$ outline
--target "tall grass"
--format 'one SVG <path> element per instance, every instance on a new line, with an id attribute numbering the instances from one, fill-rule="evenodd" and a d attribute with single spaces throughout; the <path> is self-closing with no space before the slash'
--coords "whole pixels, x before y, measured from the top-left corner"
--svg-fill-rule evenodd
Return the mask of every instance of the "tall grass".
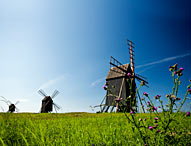
<path id="1" fill-rule="evenodd" d="M 132 128 L 134 126 L 130 123 L 128 123 L 123 113 L 114 114 L 114 113 L 93 114 L 87 113 L 81 113 L 59 114 L 20 114 L 0 113 L 0 145 L 5 146 L 17 146 L 23 145 L 25 146 L 29 145 L 50 146 L 78 146 L 95 145 L 102 146 L 106 145 L 110 146 L 119 145 L 141 145 L 141 138 L 137 130 Z M 177 145 L 191 145 L 190 139 L 191 139 L 191 117 L 185 117 L 185 113 L 181 113 L 176 117 L 176 122 L 171 124 L 169 128 L 173 129 L 173 133 L 168 134 L 169 139 L 177 140 Z M 148 124 L 153 122 L 149 120 L 150 118 L 150 114 L 136 114 L 137 118 L 143 118 L 148 117 L 146 121 Z M 154 133 L 147 133 L 152 141 L 156 141 Z M 158 139 L 156 145 L 160 145 L 164 142 L 162 138 Z M 177 122 L 179 124 L 174 124 Z M 152 116 L 154 117 L 154 113 Z"/>

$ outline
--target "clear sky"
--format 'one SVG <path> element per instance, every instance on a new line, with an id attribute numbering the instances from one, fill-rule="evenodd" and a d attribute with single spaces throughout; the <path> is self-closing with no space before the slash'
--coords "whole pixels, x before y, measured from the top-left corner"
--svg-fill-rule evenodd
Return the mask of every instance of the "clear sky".
<path id="1" fill-rule="evenodd" d="M 186 91 L 186 86 L 191 78 L 191 9 L 191 2 L 187 0 L 182 1 L 178 0 L 162 0 L 158 1 L 148 0 L 122 0 L 120 1 L 112 0 L 30 0 L 0 0 L 0 95 L 5 97 L 14 103 L 18 100 L 20 101 L 17 107 L 23 112 L 37 112 L 40 110 L 42 97 L 37 93 L 38 89 L 43 89 L 47 94 L 51 94 L 56 88 L 61 93 L 55 98 L 54 102 L 63 107 L 60 112 L 70 112 L 79 111 L 91 112 L 90 105 L 96 105 L 100 103 L 106 92 L 101 88 L 105 82 L 104 80 L 109 70 L 109 58 L 111 55 L 123 63 L 129 63 L 128 47 L 127 49 L 126 39 L 132 40 L 135 44 L 135 72 L 148 78 L 149 84 L 149 88 L 143 88 L 140 92 L 146 91 L 152 96 L 160 94 L 164 97 L 166 94 L 171 92 L 172 82 L 168 69 L 169 65 L 178 64 L 185 69 L 179 96 L 182 97 Z M 0 105 L 7 111 L 7 106 L 1 101 Z M 189 110 L 190 106 L 188 101 L 185 110 Z"/>

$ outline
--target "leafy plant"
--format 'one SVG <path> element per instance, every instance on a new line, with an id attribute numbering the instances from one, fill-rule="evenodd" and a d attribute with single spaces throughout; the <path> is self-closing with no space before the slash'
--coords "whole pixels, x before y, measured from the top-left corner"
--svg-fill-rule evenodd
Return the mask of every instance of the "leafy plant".
<path id="1" fill-rule="evenodd" d="M 125 116 L 130 123 L 132 124 L 132 128 L 133 132 L 138 132 L 141 138 L 144 145 L 156 145 L 161 144 L 166 145 L 171 144 L 175 144 L 177 145 L 180 141 L 180 137 L 184 136 L 183 135 L 182 133 L 180 136 L 180 130 L 177 130 L 174 125 L 175 125 L 179 124 L 179 120 L 178 122 L 176 118 L 180 112 L 180 111 L 186 100 L 188 94 L 191 94 L 191 82 L 190 80 L 190 85 L 187 86 L 187 90 L 185 95 L 183 99 L 179 98 L 178 95 L 178 90 L 181 83 L 180 78 L 183 74 L 184 73 L 182 73 L 184 69 L 182 67 L 178 69 L 177 68 L 177 64 L 174 65 L 169 67 L 170 72 L 172 72 L 173 83 L 174 83 L 171 94 L 167 94 L 166 97 L 168 99 L 168 103 L 165 107 L 160 95 L 156 95 L 154 100 L 158 100 L 160 102 L 161 106 L 155 106 L 148 93 L 144 91 L 143 95 L 146 97 L 139 99 L 141 104 L 141 108 L 145 111 L 149 112 L 150 114 L 150 118 L 138 118 L 138 116 L 136 116 L 136 110 L 132 107 L 131 106 L 130 116 L 125 112 L 124 111 Z M 141 82 L 141 83 L 135 94 L 132 94 L 132 84 L 134 80 L 133 76 L 132 76 L 128 74 L 129 78 L 130 87 L 130 91 L 131 93 L 130 98 L 134 97 L 135 98 L 140 89 L 144 84 L 144 82 Z M 115 101 L 117 102 L 119 106 L 124 106 L 122 102 L 120 102 L 120 98 L 119 99 Z M 162 112 L 158 112 L 158 108 L 162 108 Z M 186 116 L 190 116 L 190 112 L 187 112 Z M 177 104 L 178 101 L 181 101 L 180 105 Z M 173 126 L 172 125 L 171 127 L 172 123 L 174 123 Z"/>

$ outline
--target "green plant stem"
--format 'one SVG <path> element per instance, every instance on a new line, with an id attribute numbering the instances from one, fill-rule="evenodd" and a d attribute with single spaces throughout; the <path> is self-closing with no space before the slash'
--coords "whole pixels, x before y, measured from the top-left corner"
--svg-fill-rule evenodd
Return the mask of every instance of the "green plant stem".
<path id="1" fill-rule="evenodd" d="M 139 98 L 143 112 L 145 113 L 145 109 L 144 109 L 142 101 L 139 95 Z M 138 89 L 136 89 L 135 97 L 136 99 L 136 96 L 142 86 L 141 83 Z"/>
<path id="2" fill-rule="evenodd" d="M 141 128 L 137 126 L 139 125 L 137 125 L 133 115 L 131 115 L 132 119 L 133 119 L 133 123 L 139 132 L 140 135 L 145 145 L 146 142 L 144 137 L 140 129 Z"/>
<path id="3" fill-rule="evenodd" d="M 179 80 L 180 76 L 178 76 L 176 83 L 177 87 L 176 85 L 175 97 L 176 97 L 178 92 L 178 88 L 180 84 L 179 85 Z"/>
<path id="4" fill-rule="evenodd" d="M 151 104 L 151 106 L 155 106 L 154 105 L 152 102 L 152 101 L 148 95 L 147 97 L 149 100 Z"/>
<path id="5" fill-rule="evenodd" d="M 179 108 L 176 113 L 173 117 L 174 118 L 178 113 L 182 107 L 186 100 L 188 93 L 188 91 L 187 91 L 183 100 Z"/>
<path id="6" fill-rule="evenodd" d="M 172 73 L 174 85 L 173 86 L 173 90 L 171 95 L 173 95 L 175 91 L 176 84 L 175 80 L 175 76 L 174 71 Z"/>

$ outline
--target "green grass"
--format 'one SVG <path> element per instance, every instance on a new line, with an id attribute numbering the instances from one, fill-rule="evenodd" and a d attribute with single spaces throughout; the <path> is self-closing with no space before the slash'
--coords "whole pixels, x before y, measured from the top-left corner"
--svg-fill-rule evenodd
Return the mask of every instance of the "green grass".
<path id="1" fill-rule="evenodd" d="M 52 146 L 50 145 L 59 146 L 71 146 L 69 145 L 78 146 L 89 146 L 93 145 L 100 146 L 106 145 L 110 146 L 121 145 L 143 145 L 142 140 L 137 130 L 133 128 L 132 124 L 129 123 L 123 113 L 117 113 L 119 114 L 111 113 L 96 114 L 92 113 L 77 113 L 55 114 L 36 114 L 20 113 L 16 114 L 6 113 L 0 113 L 0 145 L 5 146 L 34 146 Z M 160 133 L 156 136 L 153 131 L 146 130 L 145 134 L 149 135 L 149 139 L 154 142 L 155 145 L 159 145 L 164 144 L 164 140 L 167 138 L 169 139 L 168 143 L 174 145 L 191 145 L 191 117 L 185 117 L 184 113 L 180 113 L 177 118 L 170 126 L 172 133 L 168 133 L 165 137 Z M 153 119 L 154 115 L 146 114 L 137 114 L 138 117 L 143 118 L 147 117 L 146 123 L 149 125 Z M 158 138 L 156 141 L 156 137 Z"/>

